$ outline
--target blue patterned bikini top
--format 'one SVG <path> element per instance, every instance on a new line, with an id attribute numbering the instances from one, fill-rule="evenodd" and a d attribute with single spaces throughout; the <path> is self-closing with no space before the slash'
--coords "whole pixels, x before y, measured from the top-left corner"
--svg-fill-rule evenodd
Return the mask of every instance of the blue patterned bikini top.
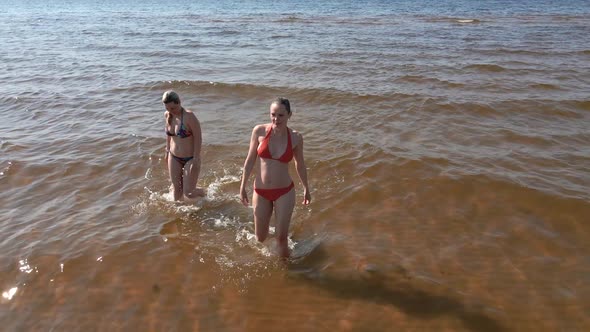
<path id="1" fill-rule="evenodd" d="M 176 133 L 169 132 L 168 130 L 165 131 L 167 136 L 176 136 L 182 138 L 184 138 L 192 136 L 192 133 L 186 129 L 186 128 L 183 121 L 184 109 L 183 107 L 181 110 L 181 122 L 179 127 Z"/>

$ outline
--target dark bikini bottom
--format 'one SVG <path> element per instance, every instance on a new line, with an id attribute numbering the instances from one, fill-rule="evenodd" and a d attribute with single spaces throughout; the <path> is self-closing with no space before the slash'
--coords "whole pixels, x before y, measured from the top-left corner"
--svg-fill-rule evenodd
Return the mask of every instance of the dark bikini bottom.
<path id="1" fill-rule="evenodd" d="M 170 153 L 170 155 L 182 165 L 182 167 L 189 161 L 193 159 L 193 156 L 189 157 L 178 157 Z"/>

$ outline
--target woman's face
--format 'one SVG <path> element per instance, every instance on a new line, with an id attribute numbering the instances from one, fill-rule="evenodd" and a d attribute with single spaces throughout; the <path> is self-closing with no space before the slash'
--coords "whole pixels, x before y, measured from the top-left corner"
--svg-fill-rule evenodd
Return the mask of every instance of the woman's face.
<path id="1" fill-rule="evenodd" d="M 273 126 L 277 127 L 282 126 L 286 126 L 288 121 L 290 117 L 290 115 L 284 105 L 279 103 L 272 103 L 270 107 L 270 116 Z"/>
<path id="2" fill-rule="evenodd" d="M 181 104 L 179 103 L 177 104 L 173 102 L 167 102 L 169 103 L 164 103 L 166 110 L 171 113 L 176 114 L 180 114 L 181 110 Z"/>

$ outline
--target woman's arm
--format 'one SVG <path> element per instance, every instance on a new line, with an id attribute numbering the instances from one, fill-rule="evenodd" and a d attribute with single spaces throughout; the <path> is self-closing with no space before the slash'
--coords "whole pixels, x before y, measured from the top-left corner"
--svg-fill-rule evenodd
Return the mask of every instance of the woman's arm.
<path id="1" fill-rule="evenodd" d="M 170 147 L 171 137 L 167 135 L 166 142 L 165 155 L 165 159 L 167 165 L 168 158 L 170 153 Z"/>
<path id="2" fill-rule="evenodd" d="M 200 157 L 202 145 L 202 133 L 200 123 L 196 116 L 191 112 L 190 120 L 189 125 L 192 133 L 193 145 L 193 159 L 186 163 L 190 163 L 189 167 L 189 171 L 194 175 L 195 183 L 197 183 L 200 174 L 201 164 L 201 157 Z"/>
<path id="3" fill-rule="evenodd" d="M 189 123 L 190 129 L 192 133 L 193 143 L 193 154 L 192 154 L 194 159 L 199 159 L 200 161 L 200 157 L 202 146 L 202 132 L 201 128 L 200 123 L 196 116 L 191 112 L 190 122 Z"/>
<path id="4" fill-rule="evenodd" d="M 248 206 L 249 202 L 246 190 L 247 181 L 250 176 L 255 164 L 257 157 L 258 135 L 257 133 L 260 127 L 261 126 L 256 126 L 253 130 L 251 135 L 249 148 L 247 157 L 244 163 L 241 182 L 240 189 L 240 198 L 243 205 Z"/>
<path id="5" fill-rule="evenodd" d="M 296 171 L 302 184 L 304 188 L 304 199 L 302 203 L 307 206 L 311 201 L 311 196 L 308 183 L 307 175 L 307 171 L 304 159 L 303 148 L 303 138 L 301 134 L 298 134 L 299 138 L 299 142 L 294 149 L 294 156 Z"/>
<path id="6" fill-rule="evenodd" d="M 168 135 L 166 135 L 166 141 L 165 156 L 166 168 L 168 168 L 168 159 L 170 151 L 171 137 Z M 168 116 L 168 112 L 165 112 L 165 120 L 166 118 L 165 127 L 165 132 L 167 132 L 167 126 L 168 122 L 167 120 Z"/>

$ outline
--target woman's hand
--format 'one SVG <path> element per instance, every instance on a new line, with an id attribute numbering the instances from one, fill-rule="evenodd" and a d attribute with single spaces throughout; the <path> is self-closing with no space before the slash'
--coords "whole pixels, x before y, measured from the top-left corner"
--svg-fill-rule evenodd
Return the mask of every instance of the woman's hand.
<path id="1" fill-rule="evenodd" d="M 249 207 L 249 202 L 247 193 L 245 188 L 241 187 L 240 190 L 240 199 L 243 205 L 247 207 L 248 205 Z"/>
<path id="2" fill-rule="evenodd" d="M 304 205 L 309 205 L 311 202 L 311 195 L 308 189 L 305 189 L 304 192 L 304 199 L 302 203 Z"/>

